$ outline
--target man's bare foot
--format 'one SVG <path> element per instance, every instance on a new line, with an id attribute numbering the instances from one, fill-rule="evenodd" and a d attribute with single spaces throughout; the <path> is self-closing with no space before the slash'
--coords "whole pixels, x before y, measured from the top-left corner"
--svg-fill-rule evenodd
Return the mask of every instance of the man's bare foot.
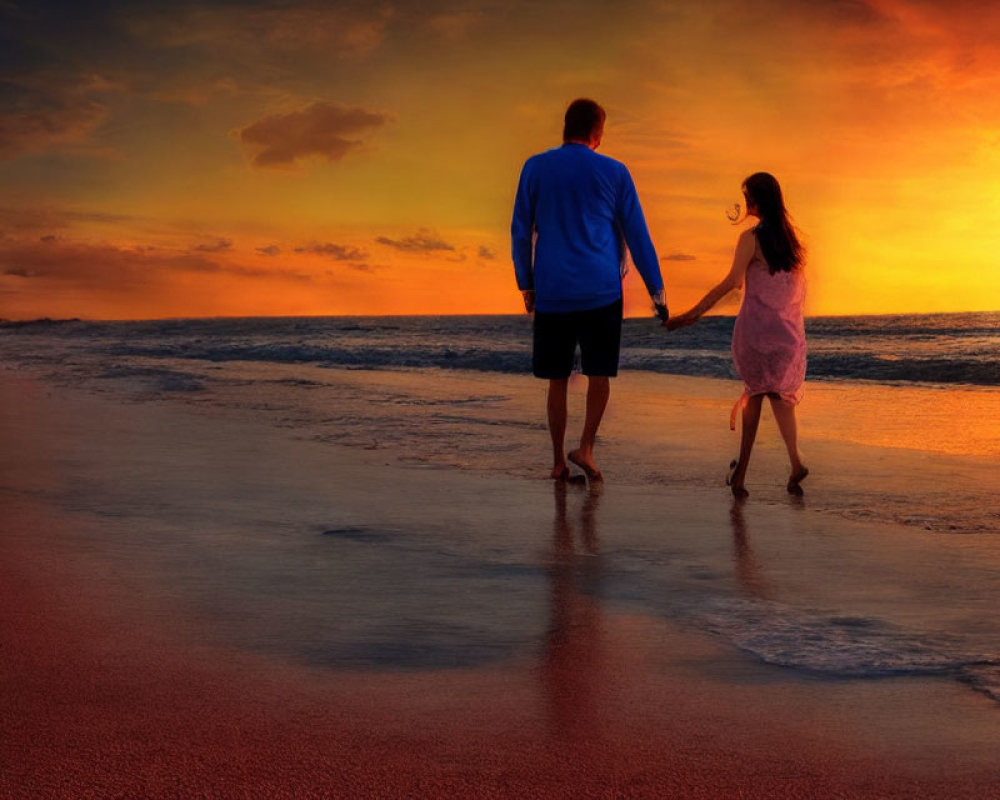
<path id="1" fill-rule="evenodd" d="M 809 470 L 804 465 L 797 471 L 792 473 L 788 480 L 787 487 L 788 493 L 795 495 L 803 495 L 804 493 L 800 485 L 801 481 L 805 479 L 809 474 Z"/>
<path id="2" fill-rule="evenodd" d="M 550 474 L 550 479 L 558 481 L 567 481 L 570 476 L 569 466 L 564 463 L 559 465 L 554 466 Z"/>
<path id="3" fill-rule="evenodd" d="M 569 461 L 578 466 L 582 469 L 590 481 L 599 481 L 603 480 L 602 474 L 594 462 L 592 458 L 584 458 L 579 450 L 574 450 L 569 453 L 567 457 Z"/>

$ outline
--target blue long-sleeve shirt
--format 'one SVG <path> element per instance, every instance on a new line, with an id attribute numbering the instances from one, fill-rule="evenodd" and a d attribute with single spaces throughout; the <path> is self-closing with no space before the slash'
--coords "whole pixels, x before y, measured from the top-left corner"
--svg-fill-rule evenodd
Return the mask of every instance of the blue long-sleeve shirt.
<path id="1" fill-rule="evenodd" d="M 621 265 L 626 244 L 651 296 L 664 288 L 657 255 L 651 240 L 632 178 L 623 163 L 597 153 L 584 144 L 567 143 L 529 158 L 522 169 L 515 201 L 511 229 L 512 253 L 518 289 L 536 291 L 535 306 L 539 311 L 556 312 L 595 309 L 621 298 Z"/>

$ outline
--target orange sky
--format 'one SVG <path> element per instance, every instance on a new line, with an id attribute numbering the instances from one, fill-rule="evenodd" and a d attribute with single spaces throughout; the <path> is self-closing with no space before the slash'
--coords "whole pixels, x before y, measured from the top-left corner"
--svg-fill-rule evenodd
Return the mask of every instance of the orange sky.
<path id="1" fill-rule="evenodd" d="M 520 309 L 509 257 L 510 208 L 520 166 L 530 154 L 558 144 L 565 103 L 581 94 L 601 101 L 610 113 L 602 151 L 626 162 L 633 172 L 662 263 L 671 308 L 685 309 L 726 272 L 737 232 L 724 217 L 746 175 L 761 168 L 777 174 L 809 250 L 810 314 L 1000 309 L 995 257 L 1000 250 L 1000 9 L 986 2 L 900 0 L 616 2 L 311 2 L 5 2 L 0 10 L 0 317 L 148 318 L 164 316 L 514 312 Z M 633 314 L 646 312 L 638 276 L 629 276 L 628 302 Z"/>

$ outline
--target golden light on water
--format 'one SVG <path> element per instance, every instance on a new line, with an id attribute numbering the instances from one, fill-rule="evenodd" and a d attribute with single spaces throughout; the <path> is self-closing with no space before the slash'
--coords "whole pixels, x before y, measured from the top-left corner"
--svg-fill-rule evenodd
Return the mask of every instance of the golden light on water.
<path id="1" fill-rule="evenodd" d="M 803 429 L 810 438 L 831 441 L 853 442 L 861 445 L 956 455 L 979 456 L 993 458 L 1000 456 L 1000 393 L 995 388 L 975 387 L 940 388 L 930 392 L 925 388 L 866 384 L 862 387 L 832 383 L 812 383 L 807 386 L 809 413 L 803 417 Z M 810 418 L 822 419 L 822 425 L 810 424 Z M 906 413 L 895 413 L 904 408 Z"/>

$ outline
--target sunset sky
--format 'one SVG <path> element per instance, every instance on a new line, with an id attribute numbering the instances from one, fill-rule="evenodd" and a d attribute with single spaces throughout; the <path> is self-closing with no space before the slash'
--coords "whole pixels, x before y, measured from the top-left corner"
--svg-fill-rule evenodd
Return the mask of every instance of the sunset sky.
<path id="1" fill-rule="evenodd" d="M 1000 310 L 1000 3 L 965 0 L 738 0 L 525 2 L 518 0 L 389 2 L 57 1 L 0 0 L 0 317 L 152 318 L 174 316 L 514 312 L 521 308 L 509 255 L 510 210 L 523 159 L 559 142 L 563 110 L 575 96 L 593 96 L 609 113 L 602 152 L 625 161 L 634 176 L 662 263 L 671 309 L 685 309 L 726 272 L 737 233 L 725 216 L 747 174 L 764 169 L 778 176 L 808 249 L 810 314 Z M 641 285 L 634 273 L 628 277 L 628 309 L 635 315 L 647 310 Z"/>

